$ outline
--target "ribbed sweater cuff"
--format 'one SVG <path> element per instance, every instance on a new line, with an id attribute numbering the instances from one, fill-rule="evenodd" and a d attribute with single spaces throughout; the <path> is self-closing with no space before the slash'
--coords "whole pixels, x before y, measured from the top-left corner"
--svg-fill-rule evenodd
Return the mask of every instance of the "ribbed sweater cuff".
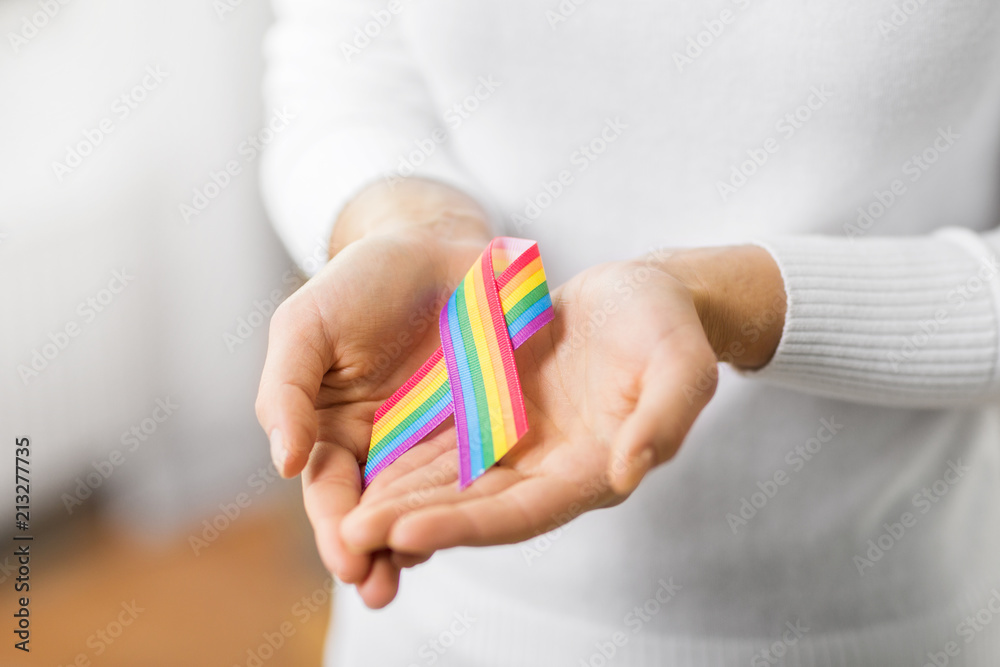
<path id="1" fill-rule="evenodd" d="M 750 375 L 779 385 L 839 399 L 915 407 L 933 407 L 961 404 L 988 397 L 994 390 L 997 361 L 997 320 L 995 300 L 1000 279 L 993 252 L 971 253 L 966 243 L 956 242 L 954 233 L 927 237 L 848 239 L 815 236 L 770 238 L 756 242 L 772 254 L 784 278 L 788 304 L 783 336 L 770 364 Z"/>

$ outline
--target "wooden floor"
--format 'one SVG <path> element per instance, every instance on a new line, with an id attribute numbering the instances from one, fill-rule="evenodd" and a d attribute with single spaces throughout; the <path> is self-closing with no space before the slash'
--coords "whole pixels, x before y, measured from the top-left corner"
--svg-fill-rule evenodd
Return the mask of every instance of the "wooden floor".
<path id="1" fill-rule="evenodd" d="M 32 628 L 30 656 L 14 649 L 6 638 L 0 652 L 1 666 L 201 667 L 309 667 L 321 664 L 322 645 L 329 617 L 329 576 L 320 565 L 298 500 L 291 498 L 242 516 L 197 556 L 192 552 L 187 532 L 161 544 L 137 541 L 97 523 L 65 529 L 36 542 L 38 548 L 32 564 Z M 10 619 L 12 581 L 3 581 L 4 618 Z M 10 637 L 11 620 L 2 623 L 3 636 Z"/>

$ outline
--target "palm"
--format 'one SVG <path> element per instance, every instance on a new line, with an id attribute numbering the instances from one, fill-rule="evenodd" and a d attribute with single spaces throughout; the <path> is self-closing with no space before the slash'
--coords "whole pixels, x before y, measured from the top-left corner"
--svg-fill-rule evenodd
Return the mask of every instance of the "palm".
<path id="1" fill-rule="evenodd" d="M 624 471 L 629 465 L 630 437 L 640 445 L 654 439 L 658 431 L 670 431 L 672 445 L 660 449 L 658 460 L 670 458 L 705 400 L 679 402 L 675 399 L 714 358 L 690 298 L 670 277 L 634 265 L 612 264 L 586 271 L 553 294 L 556 318 L 517 351 L 517 361 L 531 429 L 516 447 L 469 488 L 458 492 L 454 428 L 451 423 L 403 456 L 379 476 L 362 497 L 360 506 L 346 518 L 342 532 L 354 548 L 370 550 L 387 547 L 425 556 L 438 549 L 461 545 L 485 545 L 520 541 L 550 529 L 587 510 L 617 504 L 629 494 L 638 480 L 614 483 L 616 467 Z M 661 410 L 674 411 L 653 423 L 637 409 L 641 402 L 662 402 Z"/>
<path id="2" fill-rule="evenodd" d="M 257 403 L 258 415 L 268 434 L 280 429 L 289 453 L 281 468 L 286 475 L 303 469 L 304 502 L 315 531 L 320 554 L 328 568 L 344 580 L 377 590 L 362 591 L 376 604 L 392 594 L 395 568 L 388 554 L 374 556 L 349 552 L 339 537 L 341 517 L 357 504 L 361 493 L 358 461 L 365 457 L 373 412 L 438 344 L 437 311 L 484 245 L 473 242 L 438 242 L 422 236 L 397 235 L 367 238 L 347 247 L 279 308 L 272 320 L 268 353 Z"/>
<path id="3" fill-rule="evenodd" d="M 326 343 L 333 356 L 332 363 L 325 372 L 315 402 L 318 421 L 318 441 L 335 443 L 347 448 L 361 460 L 366 452 L 374 412 L 393 392 L 438 345 L 438 313 L 470 264 L 482 249 L 474 245 L 457 248 L 450 267 L 443 267 L 411 244 L 390 238 L 380 238 L 352 245 L 338 255 L 314 281 L 315 289 L 305 291 L 301 296 L 312 301 L 310 309 L 331 332 Z"/>

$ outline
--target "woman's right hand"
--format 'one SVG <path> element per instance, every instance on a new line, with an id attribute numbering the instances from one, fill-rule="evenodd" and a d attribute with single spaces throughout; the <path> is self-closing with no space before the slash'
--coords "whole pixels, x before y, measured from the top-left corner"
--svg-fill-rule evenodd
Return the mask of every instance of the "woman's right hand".
<path id="1" fill-rule="evenodd" d="M 383 606 L 395 595 L 400 567 L 414 563 L 414 559 L 385 551 L 374 554 L 351 553 L 340 538 L 340 523 L 344 515 L 358 504 L 361 491 L 361 468 L 366 457 L 374 411 L 439 347 L 438 316 L 447 299 L 490 240 L 486 216 L 472 200 L 440 184 L 410 180 L 391 188 L 381 184 L 366 191 L 350 204 L 335 224 L 329 264 L 277 308 L 270 325 L 268 349 L 256 404 L 258 419 L 269 437 L 276 468 L 286 478 L 302 472 L 304 502 L 324 565 L 344 582 L 356 584 L 369 607 Z M 399 465 L 379 476 L 387 479 L 406 472 Z"/>

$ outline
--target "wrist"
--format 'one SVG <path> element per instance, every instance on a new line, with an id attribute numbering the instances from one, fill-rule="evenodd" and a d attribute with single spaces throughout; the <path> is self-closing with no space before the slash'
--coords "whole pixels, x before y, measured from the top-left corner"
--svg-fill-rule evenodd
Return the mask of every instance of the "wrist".
<path id="1" fill-rule="evenodd" d="M 471 243 L 484 246 L 492 237 L 487 213 L 470 197 L 442 183 L 411 178 L 392 185 L 381 182 L 373 184 L 361 192 L 345 207 L 334 225 L 329 248 L 331 258 L 349 244 L 361 239 L 381 235 L 391 235 L 395 237 L 410 237 L 419 242 L 431 245 L 444 242 Z"/>
<path id="2" fill-rule="evenodd" d="M 781 338 L 787 305 L 784 283 L 777 265 L 769 252 L 758 246 L 747 245 L 715 248 L 704 248 L 681 251 L 670 259 L 670 271 L 690 292 L 706 335 L 719 360 L 747 370 L 761 368 L 773 357 Z"/>

